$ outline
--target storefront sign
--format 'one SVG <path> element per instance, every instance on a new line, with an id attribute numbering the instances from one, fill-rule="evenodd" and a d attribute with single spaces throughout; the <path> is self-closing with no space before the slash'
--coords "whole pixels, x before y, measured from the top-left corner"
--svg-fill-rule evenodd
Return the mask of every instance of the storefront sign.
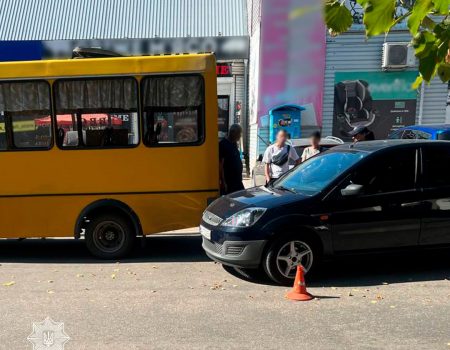
<path id="1" fill-rule="evenodd" d="M 23 121 L 17 121 L 13 122 L 13 131 L 16 132 L 24 132 L 35 131 L 36 129 L 36 125 L 34 120 L 27 120 Z M 5 133 L 6 129 L 5 124 L 3 121 L 1 124 L 0 122 L 0 133 Z"/>
<path id="2" fill-rule="evenodd" d="M 410 88 L 419 73 L 410 71 L 408 72 L 339 72 L 335 73 L 335 86 L 333 128 L 333 136 L 349 140 L 348 132 L 356 126 L 362 125 L 374 132 L 376 139 L 385 139 L 392 130 L 414 124 L 416 117 L 417 91 Z"/>
<path id="3" fill-rule="evenodd" d="M 114 39 L 96 40 L 67 40 L 43 41 L 44 54 L 44 58 L 70 58 L 74 48 L 79 47 L 101 48 L 106 50 L 110 50 L 125 55 L 148 55 L 163 54 L 186 53 L 214 52 L 218 60 L 239 59 L 247 59 L 249 55 L 249 41 L 248 37 L 207 37 L 203 38 L 164 38 L 142 39 L 128 39 L 118 40 Z"/>
<path id="4" fill-rule="evenodd" d="M 232 77 L 232 65 L 229 63 L 217 63 L 216 71 L 217 75 L 217 77 Z"/>

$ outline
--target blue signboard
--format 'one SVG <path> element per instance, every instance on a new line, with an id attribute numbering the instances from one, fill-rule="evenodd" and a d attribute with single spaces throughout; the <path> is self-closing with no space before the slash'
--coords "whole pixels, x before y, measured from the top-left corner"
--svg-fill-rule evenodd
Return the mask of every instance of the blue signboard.
<path id="1" fill-rule="evenodd" d="M 42 55 L 43 47 L 41 41 L 0 41 L 0 61 L 21 61 L 38 60 L 42 59 Z"/>

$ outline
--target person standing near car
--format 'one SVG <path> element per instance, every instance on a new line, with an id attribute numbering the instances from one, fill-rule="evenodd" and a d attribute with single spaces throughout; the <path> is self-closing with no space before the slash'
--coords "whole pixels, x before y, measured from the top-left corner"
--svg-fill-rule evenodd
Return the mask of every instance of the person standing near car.
<path id="1" fill-rule="evenodd" d="M 243 165 L 238 147 L 238 144 L 242 136 L 242 130 L 241 125 L 235 124 L 230 127 L 227 137 L 221 140 L 219 144 L 219 159 L 220 185 L 221 195 L 225 195 L 245 189 L 244 188 L 242 180 Z"/>
<path id="2" fill-rule="evenodd" d="M 265 173 L 266 185 L 270 185 L 281 176 L 289 170 L 289 164 L 290 160 L 294 161 L 297 166 L 300 162 L 300 159 L 295 149 L 289 145 L 286 144 L 288 137 L 286 130 L 280 130 L 277 135 L 275 143 L 267 148 L 264 154 L 263 161 L 265 164 Z"/>
<path id="3" fill-rule="evenodd" d="M 309 159 L 322 152 L 322 147 L 320 146 L 321 138 L 321 133 L 319 131 L 313 132 L 310 137 L 310 147 L 305 148 L 303 152 L 301 157 L 301 161 L 303 162 Z"/>
<path id="4" fill-rule="evenodd" d="M 374 133 L 364 126 L 356 126 L 353 130 L 348 133 L 352 138 L 353 143 L 359 142 L 366 141 L 374 141 L 375 137 Z"/>

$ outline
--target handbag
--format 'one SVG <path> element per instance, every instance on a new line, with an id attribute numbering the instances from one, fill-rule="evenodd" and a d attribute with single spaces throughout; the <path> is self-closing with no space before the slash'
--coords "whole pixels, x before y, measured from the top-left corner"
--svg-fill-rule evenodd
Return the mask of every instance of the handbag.
<path id="1" fill-rule="evenodd" d="M 272 160 L 272 164 L 281 167 L 286 164 L 289 160 L 290 152 L 290 147 L 291 146 L 287 145 L 287 152 L 281 152 L 274 156 L 273 156 Z"/>

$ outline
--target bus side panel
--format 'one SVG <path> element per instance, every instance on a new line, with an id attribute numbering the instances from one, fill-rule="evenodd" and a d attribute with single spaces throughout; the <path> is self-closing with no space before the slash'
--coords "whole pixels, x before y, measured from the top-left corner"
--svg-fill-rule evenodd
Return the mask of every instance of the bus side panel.
<path id="1" fill-rule="evenodd" d="M 0 207 L 9 207 L 9 211 L 2 211 L 0 215 L 0 238 L 37 237 L 73 237 L 76 221 L 83 209 L 93 202 L 103 199 L 112 199 L 122 202 L 131 208 L 138 215 L 144 234 L 150 234 L 158 232 L 181 229 L 198 226 L 201 215 L 207 204 L 208 199 L 217 196 L 217 192 L 196 193 L 147 194 L 119 195 L 106 197 L 98 196 L 67 196 L 14 198 L 0 199 Z"/>
<path id="2" fill-rule="evenodd" d="M 174 146 L 160 147 L 147 147 L 142 144 L 134 148 L 106 149 L 62 150 L 55 146 L 50 150 L 0 152 L 0 163 L 2 167 L 0 178 L 2 185 L 0 192 L 0 237 L 50 237 L 73 236 L 76 220 L 83 209 L 92 202 L 101 199 L 114 198 L 122 201 L 136 211 L 142 223 L 143 230 L 146 234 L 198 225 L 202 211 L 207 207 L 207 199 L 218 196 L 219 180 L 218 167 L 217 86 L 214 60 L 209 58 L 207 70 L 203 74 L 205 81 L 205 141 L 202 145 L 185 147 Z M 181 60 L 178 69 L 182 71 Z"/>

